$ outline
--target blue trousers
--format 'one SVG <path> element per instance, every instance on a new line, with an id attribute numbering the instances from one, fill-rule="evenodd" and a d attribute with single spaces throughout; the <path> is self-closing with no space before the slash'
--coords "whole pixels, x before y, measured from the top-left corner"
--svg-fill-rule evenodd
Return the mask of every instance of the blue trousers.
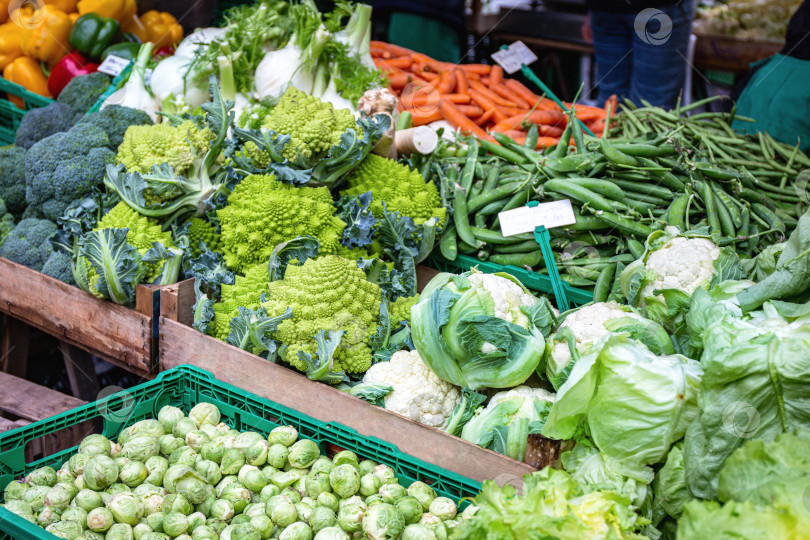
<path id="1" fill-rule="evenodd" d="M 598 98 L 602 103 L 615 93 L 620 99 L 628 98 L 640 106 L 642 98 L 653 105 L 673 109 L 683 87 L 687 62 L 687 51 L 694 10 L 694 0 L 684 0 L 678 4 L 646 9 L 637 13 L 616 13 L 591 11 L 591 26 L 597 71 Z"/>

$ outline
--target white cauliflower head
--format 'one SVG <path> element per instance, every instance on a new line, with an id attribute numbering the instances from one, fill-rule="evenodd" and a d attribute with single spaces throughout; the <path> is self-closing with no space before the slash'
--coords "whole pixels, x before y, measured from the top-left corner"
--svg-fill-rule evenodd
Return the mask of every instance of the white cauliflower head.
<path id="1" fill-rule="evenodd" d="M 528 317 L 520 308 L 521 306 L 532 307 L 539 301 L 536 297 L 529 293 L 521 286 L 507 278 L 493 274 L 473 273 L 468 278 L 473 285 L 479 288 L 483 288 L 491 297 L 494 303 L 494 316 L 526 328 L 529 321 Z"/>
<path id="2" fill-rule="evenodd" d="M 678 236 L 666 242 L 663 246 L 649 254 L 644 267 L 650 274 L 651 279 L 645 284 L 641 291 L 640 298 L 652 296 L 655 289 L 678 289 L 690 295 L 700 286 L 710 281 L 715 273 L 714 261 L 720 256 L 720 248 L 710 240 L 703 238 L 687 238 Z"/>
<path id="3" fill-rule="evenodd" d="M 532 408 L 534 400 L 555 402 L 556 394 L 539 388 L 533 388 L 525 385 L 521 385 L 512 389 L 496 393 L 490 399 L 485 411 L 490 410 L 498 404 L 514 397 L 518 397 L 531 398 L 524 401 L 524 407 L 527 403 Z"/>
<path id="4" fill-rule="evenodd" d="M 458 387 L 442 380 L 426 366 L 416 351 L 398 351 L 392 355 L 390 361 L 375 364 L 364 374 L 363 383 L 389 384 L 394 390 L 384 398 L 385 408 L 432 427 L 440 429 L 444 427 L 461 399 L 461 392 Z"/>

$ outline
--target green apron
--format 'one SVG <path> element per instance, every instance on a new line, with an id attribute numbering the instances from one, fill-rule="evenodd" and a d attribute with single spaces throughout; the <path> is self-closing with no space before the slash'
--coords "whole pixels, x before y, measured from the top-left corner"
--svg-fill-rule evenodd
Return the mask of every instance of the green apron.
<path id="1" fill-rule="evenodd" d="M 777 140 L 794 146 L 800 139 L 802 151 L 810 151 L 810 61 L 798 59 L 780 54 L 776 54 L 767 61 L 753 76 L 738 99 L 736 111 L 740 116 L 753 118 L 757 121 L 753 123 L 735 120 L 732 125 L 733 129 L 749 133 L 766 132 Z"/>

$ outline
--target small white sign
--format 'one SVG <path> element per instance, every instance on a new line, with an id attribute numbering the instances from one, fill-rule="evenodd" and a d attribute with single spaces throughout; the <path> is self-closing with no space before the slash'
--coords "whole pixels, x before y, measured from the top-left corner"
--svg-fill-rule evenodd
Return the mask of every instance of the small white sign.
<path id="1" fill-rule="evenodd" d="M 498 213 L 502 235 L 506 237 L 527 232 L 533 232 L 537 226 L 544 226 L 548 229 L 568 225 L 575 224 L 576 220 L 570 199 L 555 201 L 539 204 L 533 207 L 526 206 L 519 208 Z"/>
<path id="2" fill-rule="evenodd" d="M 114 55 L 108 55 L 98 68 L 98 71 L 114 77 L 118 76 L 129 64 L 131 61 Z"/>
<path id="3" fill-rule="evenodd" d="M 537 60 L 537 56 L 521 41 L 516 41 L 510 45 L 507 49 L 503 49 L 496 52 L 491 55 L 494 60 L 510 75 L 520 70 L 523 64 L 528 65 Z"/>

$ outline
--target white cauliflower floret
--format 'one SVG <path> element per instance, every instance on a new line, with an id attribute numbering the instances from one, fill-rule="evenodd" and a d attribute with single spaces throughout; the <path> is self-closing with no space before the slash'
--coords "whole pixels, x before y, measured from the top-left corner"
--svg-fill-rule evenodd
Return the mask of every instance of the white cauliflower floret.
<path id="1" fill-rule="evenodd" d="M 644 266 L 654 277 L 643 288 L 640 295 L 641 299 L 653 295 L 653 291 L 657 289 L 677 289 L 691 295 L 698 287 L 711 280 L 715 272 L 714 262 L 720 255 L 720 248 L 709 240 L 702 238 L 693 238 L 675 237 L 667 242 L 659 249 L 650 253 Z"/>
<path id="2" fill-rule="evenodd" d="M 538 299 L 525 290 L 521 286 L 506 278 L 492 274 L 474 273 L 467 278 L 475 286 L 483 288 L 491 297 L 495 305 L 494 316 L 521 326 L 525 328 L 528 323 L 528 317 L 520 310 L 521 306 L 531 307 L 537 303 Z"/>
<path id="3" fill-rule="evenodd" d="M 521 385 L 512 389 L 494 394 L 487 405 L 485 411 L 490 410 L 500 403 L 514 397 L 532 398 L 524 401 L 524 406 L 528 404 L 533 407 L 532 402 L 536 400 L 555 402 L 556 394 L 539 388 L 533 388 L 525 385 Z"/>
<path id="4" fill-rule="evenodd" d="M 364 375 L 363 383 L 389 384 L 394 390 L 384 398 L 385 408 L 432 427 L 440 429 L 444 427 L 461 399 L 461 393 L 458 387 L 442 380 L 430 370 L 420 357 L 417 351 L 399 351 L 393 354 L 389 362 L 381 362 L 373 365 Z"/>

